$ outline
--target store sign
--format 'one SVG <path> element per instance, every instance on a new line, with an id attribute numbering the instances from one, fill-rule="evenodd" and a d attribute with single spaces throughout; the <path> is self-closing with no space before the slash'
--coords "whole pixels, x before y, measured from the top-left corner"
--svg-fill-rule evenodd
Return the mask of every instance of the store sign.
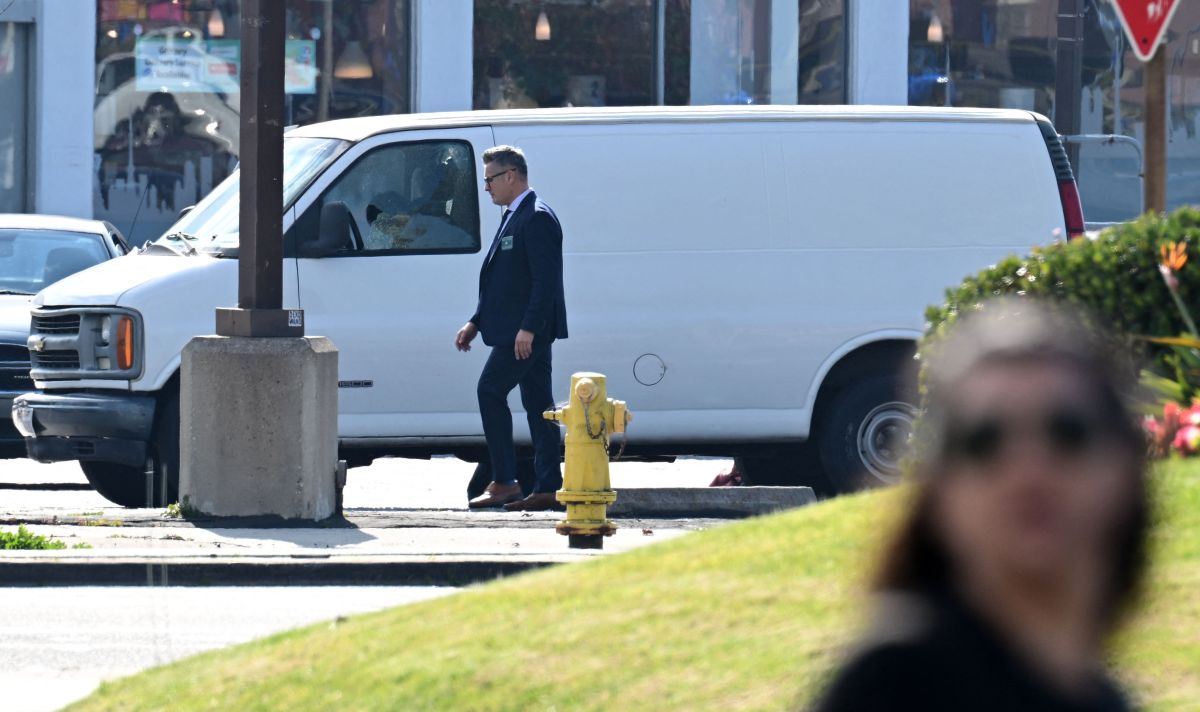
<path id="1" fill-rule="evenodd" d="M 240 91 L 240 40 L 183 40 L 173 37 L 147 37 L 137 39 L 135 46 L 136 89 L 142 92 L 190 93 L 194 92 L 235 94 Z M 285 49 L 285 92 L 289 94 L 315 94 L 317 72 L 315 59 L 316 43 L 311 40 L 288 40 Z"/>
<path id="2" fill-rule="evenodd" d="M 1146 62 L 1152 58 L 1170 23 L 1172 17 L 1182 2 L 1178 0 L 1112 0 L 1118 16 L 1136 55 L 1139 60 Z"/>
<path id="3" fill-rule="evenodd" d="M 289 94 L 316 94 L 317 75 L 316 60 L 316 42 L 312 40 L 289 39 L 286 43 L 285 52 L 285 92 Z"/>

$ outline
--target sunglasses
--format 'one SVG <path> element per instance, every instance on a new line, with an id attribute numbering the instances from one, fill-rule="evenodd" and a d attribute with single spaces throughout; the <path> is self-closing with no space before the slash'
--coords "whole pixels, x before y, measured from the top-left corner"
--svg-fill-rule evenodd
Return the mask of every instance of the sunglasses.
<path id="1" fill-rule="evenodd" d="M 986 417 L 952 426 L 948 431 L 944 447 L 946 459 L 976 464 L 991 464 L 998 460 L 1011 444 L 1030 438 L 1036 439 L 1052 454 L 1059 457 L 1076 458 L 1094 450 L 1114 428 L 1104 420 L 1079 410 L 1061 409 L 1025 419 L 1006 419 L 998 416 Z"/>
<path id="2" fill-rule="evenodd" d="M 493 181 L 504 175 L 513 171 L 515 169 L 508 169 L 490 176 L 486 176 L 483 180 L 486 185 L 490 186 Z"/>

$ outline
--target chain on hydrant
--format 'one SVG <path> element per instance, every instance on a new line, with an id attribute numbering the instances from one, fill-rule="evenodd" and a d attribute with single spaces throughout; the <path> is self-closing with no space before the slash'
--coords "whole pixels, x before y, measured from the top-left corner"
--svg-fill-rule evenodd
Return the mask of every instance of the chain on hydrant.
<path id="1" fill-rule="evenodd" d="M 557 500 L 567 506 L 567 517 L 556 526 L 557 532 L 568 536 L 570 548 L 603 548 L 603 537 L 612 535 L 616 528 L 607 518 L 607 506 L 616 500 L 616 493 L 610 487 L 608 444 L 611 433 L 624 433 L 627 425 L 633 419 L 624 402 L 608 399 L 606 389 L 606 378 L 603 374 L 581 372 L 573 374 L 569 402 L 565 407 L 544 413 L 545 418 L 562 424 L 566 428 L 565 449 L 565 469 L 563 487 L 557 494 Z"/>

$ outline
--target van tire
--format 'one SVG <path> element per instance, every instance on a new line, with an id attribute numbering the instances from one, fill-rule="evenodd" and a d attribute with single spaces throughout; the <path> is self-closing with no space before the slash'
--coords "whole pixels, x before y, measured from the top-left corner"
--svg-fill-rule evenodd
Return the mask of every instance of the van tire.
<path id="1" fill-rule="evenodd" d="M 485 453 L 482 460 L 477 464 L 467 487 L 467 495 L 468 501 L 481 495 L 492 480 L 492 466 Z M 532 458 L 518 458 L 517 463 L 517 477 L 523 493 L 528 494 L 532 493 L 536 479 Z"/>
<path id="2" fill-rule="evenodd" d="M 107 462 L 81 462 L 80 464 L 86 478 L 99 494 L 117 505 L 128 508 L 163 507 L 178 501 L 179 465 L 179 394 L 171 389 L 160 398 L 149 461 L 145 467 L 137 467 Z"/>
<path id="3" fill-rule="evenodd" d="M 742 476 L 744 486 L 809 486 L 820 499 L 836 494 L 825 474 L 814 443 L 807 441 L 797 445 L 785 446 L 777 449 L 743 455 L 736 458 L 735 463 Z"/>
<path id="4" fill-rule="evenodd" d="M 916 395 L 901 376 L 889 375 L 870 378 L 847 385 L 817 418 L 816 442 L 823 469 L 837 493 L 847 493 L 869 488 L 894 484 L 900 481 L 902 462 L 916 413 Z"/>

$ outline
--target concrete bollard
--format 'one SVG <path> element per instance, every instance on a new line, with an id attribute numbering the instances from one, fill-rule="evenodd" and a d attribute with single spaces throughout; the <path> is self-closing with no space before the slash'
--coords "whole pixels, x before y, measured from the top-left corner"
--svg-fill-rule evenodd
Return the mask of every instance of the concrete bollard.
<path id="1" fill-rule="evenodd" d="M 337 351 L 332 342 L 325 337 L 269 338 L 204 336 L 192 339 L 184 349 L 181 372 L 180 497 L 184 508 L 202 514 L 225 517 L 274 516 L 292 520 L 320 521 L 338 512 L 337 409 Z"/>

